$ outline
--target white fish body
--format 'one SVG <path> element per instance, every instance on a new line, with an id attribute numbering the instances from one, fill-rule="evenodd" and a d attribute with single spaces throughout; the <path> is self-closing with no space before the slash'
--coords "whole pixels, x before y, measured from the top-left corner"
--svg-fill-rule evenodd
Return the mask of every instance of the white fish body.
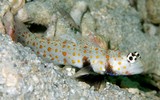
<path id="1" fill-rule="evenodd" d="M 47 61 L 53 62 L 54 64 L 61 65 L 61 64 L 66 65 L 71 65 L 79 68 L 86 67 L 91 67 L 95 73 L 104 74 L 123 75 L 129 75 L 138 74 L 143 72 L 143 66 L 140 60 L 138 55 L 137 57 L 137 53 L 130 53 L 134 55 L 121 55 L 119 51 L 114 51 L 110 50 L 108 51 L 102 48 L 96 46 L 90 41 L 85 40 L 84 38 L 75 39 L 76 41 L 71 40 L 63 38 L 55 38 L 54 40 L 40 39 L 38 38 L 33 34 L 21 23 L 17 21 L 15 21 L 15 30 L 16 36 L 18 41 L 22 43 L 23 45 L 28 46 L 39 56 L 46 60 Z M 129 59 L 129 57 L 131 57 L 134 59 Z"/>

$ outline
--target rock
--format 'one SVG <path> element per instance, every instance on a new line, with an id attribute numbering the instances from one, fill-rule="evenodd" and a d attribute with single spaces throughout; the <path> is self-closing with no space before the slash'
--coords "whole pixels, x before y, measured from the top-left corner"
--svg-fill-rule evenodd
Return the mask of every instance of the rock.
<path id="1" fill-rule="evenodd" d="M 13 14 L 17 13 L 17 12 L 20 8 L 24 6 L 25 2 L 25 0 L 9 0 L 9 4 L 11 8 L 11 11 Z"/>
<path id="2" fill-rule="evenodd" d="M 96 24 L 94 17 L 90 14 L 92 13 L 89 12 L 85 13 L 82 19 L 81 26 L 82 34 L 83 36 L 87 36 L 91 33 L 95 34 L 96 26 L 95 22 Z"/>
<path id="3" fill-rule="evenodd" d="M 138 0 L 137 3 L 137 8 L 142 19 L 146 21 L 147 21 L 147 16 L 148 18 L 147 14 L 146 1 L 147 0 Z"/>
<path id="4" fill-rule="evenodd" d="M 86 2 L 82 1 L 80 1 L 76 2 L 76 3 L 71 10 L 70 14 L 71 16 L 74 20 L 76 24 L 80 26 L 82 17 L 85 12 L 87 11 L 87 7 L 88 7 Z"/>
<path id="5" fill-rule="evenodd" d="M 160 22 L 160 17 L 159 19 L 160 13 L 160 9 L 159 4 L 160 6 L 160 1 L 154 0 L 148 0 L 146 3 L 146 7 L 148 18 L 151 22 L 155 24 L 159 24 Z"/>
<path id="6" fill-rule="evenodd" d="M 1 20 L 0 21 L 0 33 L 4 34 L 5 33 L 5 29 Z"/>
<path id="7" fill-rule="evenodd" d="M 137 0 L 137 7 L 140 13 L 140 14 L 145 21 L 150 21 L 152 23 L 156 24 L 160 24 L 160 16 L 159 18 L 160 14 L 160 12 L 159 8 L 160 10 L 159 4 L 160 6 L 160 1 L 154 0 L 146 0 L 148 1 L 144 0 Z"/>
<path id="8" fill-rule="evenodd" d="M 56 1 L 55 2 L 45 1 L 47 2 L 34 1 L 32 2 L 26 3 L 23 8 L 18 11 L 17 16 L 17 17 L 20 21 L 25 22 L 30 21 L 31 23 L 35 23 L 43 25 L 47 25 L 51 23 L 49 22 L 52 22 L 51 18 L 53 13 L 56 12 L 56 7 L 55 9 L 54 5 Z"/>
<path id="9" fill-rule="evenodd" d="M 106 83 L 106 87 L 101 89 L 101 91 L 94 91 L 94 87 L 92 87 L 84 82 L 82 83 L 68 76 L 75 72 L 75 70 L 67 69 L 68 72 L 61 71 L 60 67 L 44 61 L 33 53 L 30 48 L 21 46 L 21 44 L 12 42 L 8 37 L 3 35 L 0 32 L 0 64 L 4 66 L 0 66 L 0 81 L 0 99 L 15 99 L 19 98 L 24 99 L 75 99 L 81 99 L 85 98 L 94 100 L 101 99 L 159 99 L 155 96 L 156 92 L 150 93 L 151 95 L 139 91 L 139 94 L 133 93 L 135 94 L 130 93 L 123 89 L 119 88 L 119 87 L 108 82 Z M 109 49 L 118 49 L 126 53 L 129 52 L 138 51 L 141 55 L 144 66 L 144 73 L 154 75 L 155 73 L 153 84 L 159 88 L 160 65 L 159 66 L 160 60 L 160 48 L 159 44 L 160 44 L 159 38 L 155 35 L 151 36 L 141 31 L 142 27 L 141 22 L 142 17 L 139 16 L 137 11 L 129 5 L 129 0 L 113 0 L 115 1 L 102 0 L 96 1 L 98 0 L 86 0 L 85 2 L 88 6 L 91 12 L 84 13 L 84 16 L 82 17 L 82 21 L 88 20 L 91 14 L 92 18 L 90 20 L 96 25 L 90 26 L 93 23 L 85 22 L 80 22 L 80 25 L 86 25 L 86 29 L 82 27 L 82 32 L 95 29 L 95 33 L 96 33 L 104 37 L 105 40 L 108 41 Z M 56 24 L 56 33 L 75 33 L 67 23 L 66 19 L 62 17 L 54 6 L 57 1 L 49 0 L 41 0 L 39 1 L 31 1 L 25 4 L 25 6 L 19 11 L 17 16 L 21 21 L 25 22 L 29 22 L 37 24 L 41 24 L 48 27 L 51 25 L 54 20 L 52 19 L 54 14 L 58 14 L 58 20 Z M 63 0 L 63 2 L 57 2 L 69 13 L 71 9 L 77 1 L 75 0 Z M 0 7 L 0 18 L 2 18 L 6 11 L 8 6 L 2 3 Z M 79 24 L 79 19 L 75 19 Z M 7 66 L 9 67 L 2 67 Z"/>
<path id="10" fill-rule="evenodd" d="M 157 27 L 151 24 L 145 23 L 143 25 L 144 32 L 147 33 L 152 36 L 155 35 L 156 35 L 157 31 Z"/>

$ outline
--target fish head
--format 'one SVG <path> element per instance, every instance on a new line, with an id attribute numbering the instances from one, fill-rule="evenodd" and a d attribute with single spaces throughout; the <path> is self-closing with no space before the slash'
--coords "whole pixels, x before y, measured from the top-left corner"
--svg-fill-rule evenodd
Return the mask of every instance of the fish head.
<path id="1" fill-rule="evenodd" d="M 112 75 L 130 75 L 139 74 L 143 72 L 143 65 L 140 59 L 141 58 L 139 53 L 137 52 L 130 53 L 127 55 L 122 55 L 118 52 L 113 52 L 115 53 L 111 53 L 111 55 L 108 60 L 108 64 L 106 66 L 106 73 Z"/>

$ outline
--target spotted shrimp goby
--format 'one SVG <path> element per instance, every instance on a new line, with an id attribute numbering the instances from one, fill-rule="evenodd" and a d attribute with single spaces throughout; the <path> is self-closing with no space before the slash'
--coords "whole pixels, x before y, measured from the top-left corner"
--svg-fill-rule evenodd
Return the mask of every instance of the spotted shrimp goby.
<path id="1" fill-rule="evenodd" d="M 74 40 L 79 42 L 74 42 L 74 41 L 63 38 L 56 38 L 56 37 L 52 40 L 50 40 L 43 38 L 42 39 L 38 38 L 27 29 L 24 24 L 23 24 L 16 19 L 15 20 L 15 35 L 17 35 L 13 37 L 17 37 L 17 41 L 21 43 L 26 46 L 30 47 L 37 55 L 41 57 L 45 60 L 51 62 L 58 65 L 70 65 L 79 68 L 85 67 L 89 67 L 95 72 L 101 74 L 123 75 L 129 75 L 138 74 L 142 72 L 143 71 L 142 64 L 139 58 L 139 54 L 138 52 L 126 54 L 127 55 L 122 54 L 118 51 L 111 50 L 107 50 L 99 47 L 95 45 L 90 41 L 88 41 L 82 37 L 81 39 L 74 39 Z"/>

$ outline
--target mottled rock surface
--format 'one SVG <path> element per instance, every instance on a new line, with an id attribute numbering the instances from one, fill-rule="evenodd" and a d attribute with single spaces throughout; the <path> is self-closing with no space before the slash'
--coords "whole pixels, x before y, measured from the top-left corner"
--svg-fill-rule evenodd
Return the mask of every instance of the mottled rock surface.
<path id="1" fill-rule="evenodd" d="M 160 6 L 160 1 L 158 0 L 137 0 L 137 7 L 139 11 L 142 18 L 146 21 L 152 22 L 152 23 L 156 24 L 160 24 L 160 16 L 159 18 L 160 14 L 160 9 L 159 4 Z"/>
<path id="2" fill-rule="evenodd" d="M 31 25 L 32 23 L 44 25 L 47 29 L 47 34 L 50 33 L 48 36 L 49 37 L 53 35 L 59 35 L 65 33 L 75 33 L 75 32 L 70 25 L 72 25 L 76 28 L 76 22 L 80 28 L 83 36 L 87 36 L 91 31 L 95 34 L 101 35 L 106 41 L 110 49 L 118 49 L 124 52 L 129 52 L 138 51 L 141 55 L 144 66 L 144 70 L 145 74 L 149 74 L 151 77 L 148 82 L 153 85 L 160 89 L 160 39 L 159 41 L 160 35 L 159 26 L 155 26 L 154 24 L 159 24 L 159 1 L 156 5 L 155 0 L 148 0 L 146 3 L 144 0 L 138 0 L 137 5 L 138 9 L 133 7 L 129 4 L 129 0 L 86 0 L 81 3 L 77 0 L 28 0 L 28 1 L 23 8 L 19 10 L 17 16 L 21 21 L 29 23 Z M 70 77 L 76 71 L 69 68 L 65 70 L 61 71 L 62 69 L 58 66 L 54 66 L 53 64 L 45 62 L 36 56 L 29 48 L 25 47 L 18 43 L 18 44 L 13 43 L 8 37 L 1 35 L 1 33 L 5 33 L 2 19 L 4 15 L 9 9 L 9 4 L 5 2 L 6 3 L 0 3 L 0 19 L 1 17 L 0 26 L 0 93 L 0 99 L 54 99 L 52 98 L 61 99 L 68 99 L 72 100 L 79 99 L 85 99 L 83 100 L 91 99 L 95 100 L 100 99 L 131 99 L 142 100 L 146 99 L 150 100 L 159 99 L 155 96 L 156 92 L 155 91 L 146 93 L 141 92 L 137 89 L 129 89 L 127 90 L 133 93 L 130 93 L 116 86 L 106 82 L 106 86 L 100 91 L 94 91 L 94 87 L 90 87 L 90 85 L 76 80 Z M 138 82 L 133 82 L 125 77 L 122 82 L 118 82 L 122 85 L 120 86 L 126 87 L 127 83 L 131 83 L 139 86 Z M 71 19 L 67 16 L 64 16 L 67 12 L 73 16 L 77 16 L 77 13 L 75 13 L 74 8 L 77 10 L 80 17 Z M 141 20 L 148 22 L 142 25 Z M 63 8 L 64 12 L 59 11 L 60 8 Z M 15 11 L 19 9 L 18 5 Z M 75 24 L 72 20 L 75 19 Z M 19 2 L 22 0 L 16 0 Z M 81 6 L 86 8 L 81 8 Z M 13 24 L 12 22 L 9 23 Z"/>

